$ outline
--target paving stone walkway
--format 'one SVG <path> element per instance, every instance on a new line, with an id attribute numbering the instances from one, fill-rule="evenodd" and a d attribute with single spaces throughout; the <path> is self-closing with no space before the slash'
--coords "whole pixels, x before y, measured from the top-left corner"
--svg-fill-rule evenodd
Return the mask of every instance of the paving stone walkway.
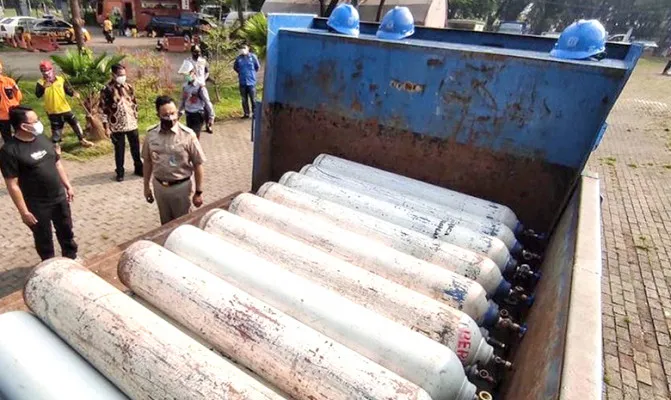
<path id="1" fill-rule="evenodd" d="M 637 69 L 610 116 L 609 127 L 604 140 L 589 162 L 589 169 L 598 172 L 601 178 L 603 229 L 603 333 L 606 392 L 603 396 L 609 400 L 630 399 L 646 399 L 665 400 L 671 398 L 671 235 L 671 132 L 671 77 L 660 76 L 661 67 L 644 62 Z"/>
<path id="2" fill-rule="evenodd" d="M 132 170 L 132 160 L 127 153 L 126 162 L 127 178 L 121 183 L 114 181 L 114 162 L 111 154 L 85 163 L 65 161 L 65 165 L 76 191 L 73 211 L 76 239 L 80 247 L 80 255 L 85 258 L 101 252 L 159 226 L 158 212 L 155 204 L 151 205 L 144 200 L 142 178 L 127 174 Z M 201 141 L 208 160 L 205 167 L 206 181 L 204 194 L 205 204 L 238 190 L 243 191 L 249 190 L 251 183 L 252 144 L 250 140 L 250 121 L 217 124 L 214 135 L 202 134 Z M 0 298 L 20 288 L 27 273 L 40 260 L 34 249 L 31 233 L 22 222 L 8 194 L 3 181 L 0 185 Z"/>

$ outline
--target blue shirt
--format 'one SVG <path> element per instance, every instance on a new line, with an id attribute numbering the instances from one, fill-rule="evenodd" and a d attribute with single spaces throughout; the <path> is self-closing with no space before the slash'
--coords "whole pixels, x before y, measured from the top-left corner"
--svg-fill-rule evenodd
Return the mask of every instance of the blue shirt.
<path id="1" fill-rule="evenodd" d="M 257 80 L 256 76 L 256 72 L 260 69 L 260 65 L 258 59 L 254 54 L 251 53 L 247 55 L 240 55 L 236 58 L 233 66 L 234 70 L 238 73 L 239 80 L 239 84 L 245 86 L 252 86 L 256 85 Z"/>

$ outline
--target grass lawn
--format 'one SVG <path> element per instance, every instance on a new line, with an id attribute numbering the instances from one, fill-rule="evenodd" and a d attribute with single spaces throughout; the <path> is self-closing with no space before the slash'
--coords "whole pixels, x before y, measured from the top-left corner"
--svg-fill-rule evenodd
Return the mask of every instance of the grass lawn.
<path id="1" fill-rule="evenodd" d="M 79 146 L 79 141 L 67 124 L 64 131 L 62 147 L 64 159 L 79 161 L 85 161 L 92 158 L 111 153 L 114 150 L 110 141 L 101 141 L 91 148 L 83 148 Z M 214 87 L 208 87 L 210 95 L 215 107 L 215 112 L 218 121 L 242 116 L 238 86 L 225 86 L 219 88 L 220 99 L 217 103 Z M 43 106 L 43 101 L 35 96 L 36 80 L 22 80 L 18 83 L 24 95 L 22 103 L 34 109 L 44 124 L 46 133 L 50 134 L 49 122 Z M 142 137 L 148 128 L 158 122 L 152 99 L 139 103 L 139 129 Z M 70 103 L 81 125 L 85 128 L 86 120 L 83 108 L 78 104 L 76 99 L 70 99 Z M 179 102 L 180 92 L 177 88 L 171 95 Z M 185 122 L 183 117 L 181 123 Z"/>

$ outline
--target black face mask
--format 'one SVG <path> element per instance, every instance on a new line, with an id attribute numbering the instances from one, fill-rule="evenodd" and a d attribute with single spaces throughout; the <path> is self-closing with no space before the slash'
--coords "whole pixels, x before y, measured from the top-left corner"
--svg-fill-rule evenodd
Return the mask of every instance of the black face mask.
<path id="1" fill-rule="evenodd" d="M 192 56 L 194 60 L 197 60 L 201 55 L 201 53 L 192 53 Z"/>
<path id="2" fill-rule="evenodd" d="M 169 130 L 173 128 L 173 127 L 177 122 L 177 120 L 167 119 L 162 118 L 161 117 L 160 122 L 161 129 L 165 130 Z"/>

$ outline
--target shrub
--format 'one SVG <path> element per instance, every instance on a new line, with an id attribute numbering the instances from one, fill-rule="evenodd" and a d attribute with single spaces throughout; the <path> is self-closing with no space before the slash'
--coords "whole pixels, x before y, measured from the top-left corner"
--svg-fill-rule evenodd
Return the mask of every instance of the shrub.
<path id="1" fill-rule="evenodd" d="M 263 13 L 257 13 L 248 19 L 245 24 L 237 33 L 240 39 L 247 43 L 260 60 L 264 60 L 266 56 L 267 34 L 268 34 L 267 19 Z"/>
<path id="2" fill-rule="evenodd" d="M 89 48 L 82 51 L 68 51 L 63 55 L 52 55 L 52 59 L 66 77 L 68 82 L 74 87 L 81 96 L 81 104 L 85 111 L 87 124 L 86 129 L 88 136 L 94 140 L 101 140 L 107 137 L 99 116 L 97 107 L 99 92 L 110 77 L 112 65 L 117 64 L 126 57 L 122 55 L 109 56 L 105 53 L 95 57 Z"/>
<path id="3" fill-rule="evenodd" d="M 155 52 L 147 50 L 127 55 L 128 63 L 126 66 L 128 78 L 134 88 L 138 102 L 143 106 L 153 102 L 157 96 L 165 94 L 172 94 L 175 89 L 175 84 L 174 80 L 175 72 L 170 62 L 165 54 Z"/>

